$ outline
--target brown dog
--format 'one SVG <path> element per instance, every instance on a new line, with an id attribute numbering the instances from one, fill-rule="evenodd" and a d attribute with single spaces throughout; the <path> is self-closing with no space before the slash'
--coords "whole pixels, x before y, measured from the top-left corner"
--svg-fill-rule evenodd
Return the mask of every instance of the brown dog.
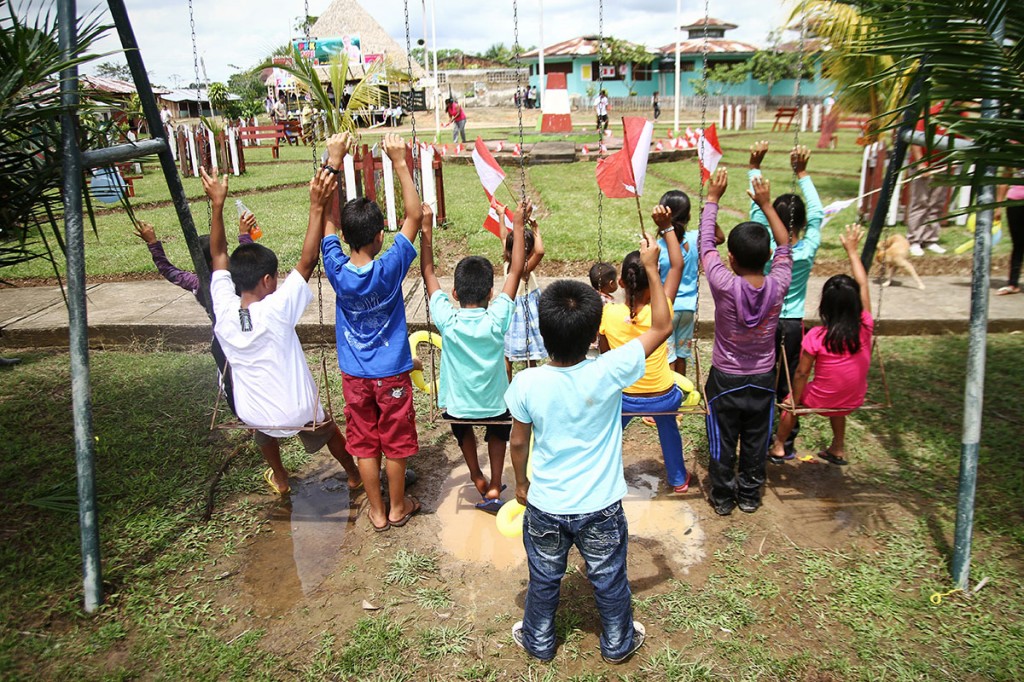
<path id="1" fill-rule="evenodd" d="M 897 234 L 889 237 L 879 246 L 876 256 L 876 261 L 884 267 L 884 280 L 881 286 L 887 286 L 891 284 L 893 270 L 898 267 L 902 269 L 913 278 L 918 288 L 922 290 L 926 288 L 908 258 L 910 246 L 909 242 L 905 236 Z"/>

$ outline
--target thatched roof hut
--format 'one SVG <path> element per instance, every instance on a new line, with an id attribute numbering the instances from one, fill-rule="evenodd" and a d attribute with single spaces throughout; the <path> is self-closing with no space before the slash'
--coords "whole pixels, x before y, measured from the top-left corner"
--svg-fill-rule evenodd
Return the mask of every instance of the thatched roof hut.
<path id="1" fill-rule="evenodd" d="M 333 0 L 310 29 L 310 36 L 322 39 L 352 35 L 359 36 L 362 54 L 365 60 L 367 55 L 383 55 L 393 68 L 405 72 L 408 68 L 407 53 L 404 47 L 387 33 L 373 17 L 362 8 L 356 0 Z M 417 62 L 412 61 L 413 76 L 417 79 L 425 77 L 427 73 Z M 354 68 L 349 71 L 358 71 Z"/>

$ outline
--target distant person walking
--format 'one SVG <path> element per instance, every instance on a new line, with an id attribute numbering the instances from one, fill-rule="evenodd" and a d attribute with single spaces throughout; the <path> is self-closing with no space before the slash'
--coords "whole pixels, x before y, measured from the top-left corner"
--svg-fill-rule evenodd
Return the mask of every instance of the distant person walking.
<path id="1" fill-rule="evenodd" d="M 606 91 L 602 89 L 594 102 L 596 117 L 596 124 L 598 131 L 607 136 L 608 122 L 609 100 Z"/>
<path id="2" fill-rule="evenodd" d="M 467 140 L 465 130 L 466 121 L 467 117 L 463 109 L 453 97 L 446 100 L 446 112 L 449 117 L 449 124 L 453 125 L 452 133 L 453 139 L 453 143 L 458 142 L 460 135 L 462 143 L 466 143 Z"/>
<path id="3" fill-rule="evenodd" d="M 653 110 L 653 114 L 655 121 L 660 117 L 661 113 L 660 101 L 659 92 L 655 91 L 652 98 Z"/>

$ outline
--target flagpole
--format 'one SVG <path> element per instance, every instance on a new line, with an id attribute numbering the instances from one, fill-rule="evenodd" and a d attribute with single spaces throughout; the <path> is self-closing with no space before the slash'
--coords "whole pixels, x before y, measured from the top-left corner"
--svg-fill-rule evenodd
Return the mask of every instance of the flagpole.
<path id="1" fill-rule="evenodd" d="M 650 246 L 650 240 L 645 230 L 644 225 L 643 214 L 640 202 L 640 198 L 639 195 L 634 195 L 635 197 L 637 210 L 641 228 L 642 237 L 647 241 Z"/>
<path id="2" fill-rule="evenodd" d="M 676 31 L 675 54 L 675 79 L 674 88 L 675 92 L 674 107 L 674 134 L 678 137 L 679 131 L 680 105 L 681 72 L 680 59 L 681 7 L 681 0 L 677 0 L 676 7 Z"/>

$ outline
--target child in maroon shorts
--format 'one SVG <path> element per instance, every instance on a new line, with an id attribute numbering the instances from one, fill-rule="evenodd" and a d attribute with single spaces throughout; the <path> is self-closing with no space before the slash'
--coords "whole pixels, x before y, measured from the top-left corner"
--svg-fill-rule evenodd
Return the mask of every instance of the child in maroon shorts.
<path id="1" fill-rule="evenodd" d="M 341 209 L 341 236 L 350 248 L 350 255 L 343 253 L 335 225 L 328 219 L 322 249 L 325 274 L 336 292 L 336 335 L 338 358 L 343 380 L 348 451 L 356 458 L 370 505 L 367 514 L 376 531 L 386 531 L 392 526 L 404 526 L 421 507 L 415 498 L 405 495 L 406 458 L 419 452 L 409 372 L 414 368 L 408 342 L 402 282 L 417 253 L 413 243 L 420 228 L 422 210 L 418 193 L 405 159 L 406 145 L 397 134 L 387 134 L 383 142 L 384 150 L 391 160 L 400 181 L 406 214 L 401 231 L 395 237 L 393 245 L 382 254 L 384 218 L 376 203 L 365 198 L 350 200 Z M 337 173 L 347 150 L 330 149 L 326 168 Z M 380 466 L 383 453 L 391 506 L 384 504 L 380 486 Z"/>

